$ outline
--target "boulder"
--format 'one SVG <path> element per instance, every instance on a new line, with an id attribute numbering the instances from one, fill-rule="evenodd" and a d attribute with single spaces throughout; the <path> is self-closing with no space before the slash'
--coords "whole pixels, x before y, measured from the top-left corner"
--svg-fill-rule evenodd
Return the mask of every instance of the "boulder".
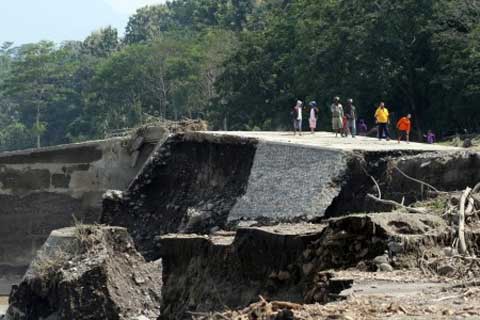
<path id="1" fill-rule="evenodd" d="M 88 226 L 77 226 L 53 231 L 48 239 L 31 264 L 21 283 L 12 289 L 6 319 L 12 320 L 59 319 L 142 319 L 156 319 L 160 313 L 162 278 L 162 269 L 160 261 L 148 263 L 136 251 L 132 241 L 125 228 Z"/>

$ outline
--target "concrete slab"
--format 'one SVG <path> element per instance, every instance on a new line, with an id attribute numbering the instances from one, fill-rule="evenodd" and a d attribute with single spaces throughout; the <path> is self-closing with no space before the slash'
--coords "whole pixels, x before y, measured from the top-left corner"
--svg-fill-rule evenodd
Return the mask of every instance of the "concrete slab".
<path id="1" fill-rule="evenodd" d="M 335 134 L 330 132 L 317 132 L 313 135 L 309 133 L 305 133 L 301 136 L 295 136 L 290 132 L 254 132 L 218 131 L 208 133 L 219 135 L 231 135 L 249 138 L 254 138 L 265 141 L 292 144 L 349 151 L 359 150 L 360 151 L 424 151 L 457 151 L 463 149 L 435 144 L 413 143 L 402 142 L 400 145 L 396 140 L 386 141 L 368 137 L 358 136 L 354 138 L 349 137 L 347 138 L 335 137 Z"/>

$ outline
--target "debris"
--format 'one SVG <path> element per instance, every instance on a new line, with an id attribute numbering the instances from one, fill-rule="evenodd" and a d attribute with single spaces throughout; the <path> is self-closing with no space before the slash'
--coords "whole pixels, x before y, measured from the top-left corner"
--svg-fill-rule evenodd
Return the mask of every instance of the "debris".
<path id="1" fill-rule="evenodd" d="M 135 250 L 131 239 L 126 230 L 122 228 L 77 225 L 76 227 L 57 230 L 53 232 L 32 263 L 23 280 L 10 294 L 10 306 L 7 312 L 8 319 L 15 320 L 47 319 L 125 319 L 156 319 L 159 315 L 159 309 L 161 302 L 162 271 L 160 262 L 147 263 Z"/>

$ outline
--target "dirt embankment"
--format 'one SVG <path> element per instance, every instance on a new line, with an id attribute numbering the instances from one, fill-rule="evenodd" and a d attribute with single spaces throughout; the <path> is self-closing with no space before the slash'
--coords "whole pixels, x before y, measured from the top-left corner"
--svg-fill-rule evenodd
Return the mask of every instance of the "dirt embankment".
<path id="1" fill-rule="evenodd" d="M 375 258 L 390 250 L 396 258 L 390 262 L 396 267 L 405 267 L 408 260 L 400 258 L 407 255 L 417 255 L 427 243 L 440 243 L 447 233 L 447 226 L 440 218 L 428 215 L 405 215 L 401 213 L 384 213 L 368 215 L 356 215 L 330 220 L 323 225 L 303 224 L 240 229 L 234 234 L 219 234 L 208 237 L 188 235 L 168 235 L 159 238 L 158 251 L 164 262 L 164 280 L 162 312 L 162 319 L 181 319 L 191 313 L 240 308 L 258 300 L 259 294 L 270 300 L 284 300 L 297 303 L 324 303 L 330 301 L 343 290 L 350 286 L 352 282 L 332 279 L 324 271 L 357 267 L 376 272 L 378 266 L 374 262 Z"/>
<path id="2" fill-rule="evenodd" d="M 143 319 L 154 319 L 158 316 L 161 302 L 162 271 L 160 262 L 146 263 L 143 257 L 135 250 L 133 242 L 125 228 L 78 226 L 77 227 L 57 230 L 52 233 L 29 268 L 21 283 L 13 288 L 10 297 L 6 320 L 67 319 L 114 319 L 118 320 Z"/>
<path id="3" fill-rule="evenodd" d="M 209 233 L 211 228 L 221 228 L 225 226 L 228 214 L 238 198 L 245 192 L 256 148 L 256 141 L 252 139 L 244 139 L 193 134 L 178 134 L 166 141 L 149 160 L 141 173 L 133 181 L 127 191 L 120 193 L 112 193 L 104 199 L 104 211 L 102 223 L 127 227 L 142 252 L 150 251 L 155 236 L 172 232 L 192 233 L 190 232 Z"/>

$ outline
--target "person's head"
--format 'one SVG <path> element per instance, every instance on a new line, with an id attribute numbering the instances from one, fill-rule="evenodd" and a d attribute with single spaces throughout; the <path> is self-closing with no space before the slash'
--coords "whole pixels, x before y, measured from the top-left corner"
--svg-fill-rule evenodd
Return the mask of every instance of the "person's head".
<path id="1" fill-rule="evenodd" d="M 433 133 L 432 130 L 427 130 L 429 131 L 426 133 L 431 134 Z"/>
<path id="2" fill-rule="evenodd" d="M 411 114 L 407 114 L 407 118 L 410 119 L 411 119 L 412 115 L 411 117 Z"/>
<path id="3" fill-rule="evenodd" d="M 340 97 L 339 96 L 335 96 L 333 100 L 334 100 L 335 103 L 339 103 L 340 101 Z"/>
<path id="4" fill-rule="evenodd" d="M 347 103 L 350 105 L 354 104 L 353 103 L 353 98 L 352 100 L 351 98 L 347 100 Z"/>
<path id="5" fill-rule="evenodd" d="M 310 107 L 315 108 L 317 107 L 317 105 L 316 101 L 312 101 L 309 103 Z"/>
<path id="6" fill-rule="evenodd" d="M 297 100 L 296 107 L 300 107 L 304 104 L 303 103 L 301 100 Z"/>
<path id="7" fill-rule="evenodd" d="M 380 102 L 380 108 L 384 108 L 385 107 L 385 103 L 384 102 Z"/>

